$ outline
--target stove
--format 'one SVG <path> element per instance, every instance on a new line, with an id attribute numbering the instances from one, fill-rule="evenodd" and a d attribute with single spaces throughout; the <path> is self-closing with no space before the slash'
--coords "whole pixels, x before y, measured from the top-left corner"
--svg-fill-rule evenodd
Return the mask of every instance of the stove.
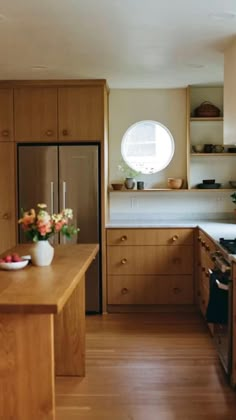
<path id="1" fill-rule="evenodd" d="M 236 238 L 234 239 L 228 239 L 220 238 L 219 241 L 220 245 L 225 249 L 231 254 L 236 254 Z"/>

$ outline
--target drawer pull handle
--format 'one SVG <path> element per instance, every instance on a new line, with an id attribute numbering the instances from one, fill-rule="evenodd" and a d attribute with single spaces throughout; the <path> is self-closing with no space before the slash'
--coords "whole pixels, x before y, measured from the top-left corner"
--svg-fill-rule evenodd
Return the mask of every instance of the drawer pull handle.
<path id="1" fill-rule="evenodd" d="M 50 137 L 51 136 L 53 135 L 53 131 L 51 130 L 47 130 L 46 133 L 46 135 Z"/>
<path id="2" fill-rule="evenodd" d="M 174 289 L 173 287 L 174 294 L 178 294 L 181 293 L 181 288 L 177 287 L 175 287 Z"/>
<path id="3" fill-rule="evenodd" d="M 178 235 L 174 235 L 172 238 L 173 243 L 174 242 L 178 240 L 179 238 L 179 236 Z"/>
<path id="4" fill-rule="evenodd" d="M 67 136 L 69 133 L 67 129 L 63 129 L 62 132 L 63 136 Z"/>
<path id="5" fill-rule="evenodd" d="M 127 263 L 127 259 L 125 258 L 124 257 L 121 261 L 121 265 L 122 263 L 123 265 Z"/>
<path id="6" fill-rule="evenodd" d="M 8 213 L 4 213 L 2 217 L 2 219 L 7 220 L 11 219 L 10 218 L 10 214 Z"/>
<path id="7" fill-rule="evenodd" d="M 201 236 L 198 236 L 198 241 L 201 242 L 202 241 Z"/>
<path id="8" fill-rule="evenodd" d="M 9 130 L 3 130 L 2 133 L 3 138 L 4 137 L 8 137 L 9 135 Z"/>
<path id="9" fill-rule="evenodd" d="M 205 242 L 205 241 L 202 240 L 201 243 L 204 248 L 206 243 Z"/>
<path id="10" fill-rule="evenodd" d="M 127 240 L 127 236 L 125 235 L 124 234 L 121 238 L 121 241 L 126 241 Z"/>
<path id="11" fill-rule="evenodd" d="M 205 246 L 205 247 L 208 252 L 210 250 L 210 246 L 208 245 Z"/>
<path id="12" fill-rule="evenodd" d="M 126 288 L 122 288 L 121 290 L 121 294 L 125 295 L 126 294 L 128 293 L 128 289 Z"/>

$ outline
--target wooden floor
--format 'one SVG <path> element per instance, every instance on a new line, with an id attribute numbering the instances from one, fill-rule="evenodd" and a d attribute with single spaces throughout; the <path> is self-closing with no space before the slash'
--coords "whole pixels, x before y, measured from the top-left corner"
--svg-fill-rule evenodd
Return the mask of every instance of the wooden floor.
<path id="1" fill-rule="evenodd" d="M 236 420 L 236 392 L 230 388 L 215 352 L 210 335 L 200 315 L 194 313 L 178 314 L 149 313 L 145 314 L 110 314 L 102 316 L 87 316 L 87 369 L 86 378 L 56 378 L 56 389 L 57 420 L 207 420 Z"/>

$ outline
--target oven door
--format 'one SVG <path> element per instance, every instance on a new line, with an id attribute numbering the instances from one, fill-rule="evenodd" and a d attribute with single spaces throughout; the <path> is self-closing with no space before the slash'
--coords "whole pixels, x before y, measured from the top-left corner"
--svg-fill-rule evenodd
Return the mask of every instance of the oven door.
<path id="1" fill-rule="evenodd" d="M 232 284 L 229 273 L 222 273 L 219 269 L 210 270 L 210 288 L 209 301 L 206 316 L 207 321 L 214 324 L 213 333 L 214 341 L 218 355 L 227 374 L 231 373 L 232 344 L 231 317 L 231 312 L 232 308 L 231 304 L 232 298 Z"/>

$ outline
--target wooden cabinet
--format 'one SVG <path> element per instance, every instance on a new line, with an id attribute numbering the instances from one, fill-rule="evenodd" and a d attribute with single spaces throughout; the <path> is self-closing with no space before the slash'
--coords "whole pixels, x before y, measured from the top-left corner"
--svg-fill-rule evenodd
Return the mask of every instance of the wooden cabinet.
<path id="1" fill-rule="evenodd" d="M 29 86 L 25 87 L 18 87 L 14 89 L 14 107 L 15 135 L 15 140 L 18 142 L 48 142 L 57 140 L 57 89 L 54 87 L 42 87 Z"/>
<path id="2" fill-rule="evenodd" d="M 26 85 L 14 87 L 14 110 L 15 140 L 18 142 L 50 142 L 61 141 L 65 142 L 76 141 L 93 141 L 100 142 L 104 140 L 105 130 L 105 123 L 106 95 L 105 82 L 101 81 L 96 84 L 88 81 L 87 84 L 82 84 L 66 85 L 62 86 L 59 81 L 57 86 L 55 83 L 36 86 Z"/>
<path id="3" fill-rule="evenodd" d="M 107 229 L 107 267 L 108 279 L 107 283 L 108 291 L 108 305 L 120 305 L 178 304 L 193 304 L 193 233 L 192 229 L 158 229 Z"/>
<path id="4" fill-rule="evenodd" d="M 1 196 L 0 205 L 0 233 L 1 231 L 0 240 L 0 254 L 16 244 L 16 226 L 15 203 L 15 184 L 14 161 L 14 142 L 5 142 L 0 144 L 0 198 Z"/>
<path id="5" fill-rule="evenodd" d="M 13 131 L 13 89 L 7 88 L 1 88 L 0 91 L 0 142 L 4 141 L 8 142 L 14 140 Z"/>
<path id="6" fill-rule="evenodd" d="M 104 91 L 103 86 L 81 86 L 77 87 L 73 86 L 74 87 L 62 87 L 58 89 L 58 112 L 59 134 L 59 140 L 66 141 L 101 141 L 104 136 Z"/>

